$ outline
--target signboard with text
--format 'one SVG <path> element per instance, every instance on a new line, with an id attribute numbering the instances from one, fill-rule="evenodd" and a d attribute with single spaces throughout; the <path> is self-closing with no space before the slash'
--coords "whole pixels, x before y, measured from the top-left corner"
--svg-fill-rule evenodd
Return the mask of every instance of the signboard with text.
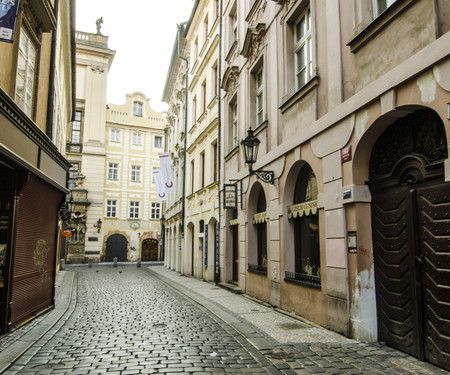
<path id="1" fill-rule="evenodd" d="M 14 39 L 14 36 L 19 6 L 19 0 L 0 0 L 0 41 L 12 43 Z"/>

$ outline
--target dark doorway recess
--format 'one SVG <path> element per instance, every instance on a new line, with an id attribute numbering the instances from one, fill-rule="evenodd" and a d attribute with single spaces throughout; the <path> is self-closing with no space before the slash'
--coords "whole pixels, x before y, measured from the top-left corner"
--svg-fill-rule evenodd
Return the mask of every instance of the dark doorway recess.
<path id="1" fill-rule="evenodd" d="M 447 157 L 446 139 L 443 125 L 439 117 L 432 110 L 419 110 L 399 120 L 388 128 L 378 139 L 372 151 L 370 166 L 370 186 L 372 194 L 372 228 L 378 324 L 378 339 L 395 348 L 450 370 L 450 183 L 444 181 L 444 161 Z"/>
<path id="2" fill-rule="evenodd" d="M 127 261 L 127 251 L 128 243 L 126 238 L 122 235 L 118 234 L 114 234 L 107 239 L 106 246 L 106 256 L 105 261 L 112 262 L 115 257 L 119 261 Z"/>

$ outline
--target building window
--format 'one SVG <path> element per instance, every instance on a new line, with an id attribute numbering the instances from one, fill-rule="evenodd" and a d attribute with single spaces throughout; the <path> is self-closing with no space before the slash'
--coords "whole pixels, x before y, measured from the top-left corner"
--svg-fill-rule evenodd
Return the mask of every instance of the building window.
<path id="1" fill-rule="evenodd" d="M 195 169 L 195 163 L 193 159 L 191 162 L 191 192 L 194 193 L 195 185 L 195 172 L 194 167 Z"/>
<path id="2" fill-rule="evenodd" d="M 256 72 L 255 77 L 255 84 L 256 93 L 255 91 L 256 99 L 256 126 L 260 125 L 264 120 L 264 85 L 263 72 L 263 68 L 261 68 Z"/>
<path id="3" fill-rule="evenodd" d="M 154 177 L 154 173 L 153 172 L 157 171 L 160 169 L 155 167 L 152 169 L 152 181 L 153 185 L 155 182 Z"/>
<path id="4" fill-rule="evenodd" d="M 296 88 L 297 90 L 306 84 L 312 78 L 312 61 L 311 14 L 309 6 L 301 15 L 294 25 L 294 44 L 295 60 Z"/>
<path id="5" fill-rule="evenodd" d="M 374 18 L 376 18 L 377 17 L 389 7 L 397 1 L 395 0 L 374 0 Z"/>
<path id="6" fill-rule="evenodd" d="M 154 147 L 157 148 L 162 148 L 163 146 L 163 140 L 162 136 L 155 136 L 154 141 Z"/>
<path id="7" fill-rule="evenodd" d="M 193 48 L 194 48 L 193 54 L 195 62 L 198 58 L 198 37 L 195 38 L 197 39 L 195 39 Z"/>
<path id="8" fill-rule="evenodd" d="M 200 153 L 200 187 L 201 189 L 204 188 L 205 184 L 205 153 L 204 151 Z"/>
<path id="9" fill-rule="evenodd" d="M 111 180 L 118 180 L 119 164 L 117 163 L 108 162 L 108 179 Z"/>
<path id="10" fill-rule="evenodd" d="M 258 195 L 257 208 L 257 212 L 253 218 L 253 223 L 256 227 L 256 238 L 257 260 L 257 264 L 253 265 L 249 263 L 249 270 L 254 271 L 267 272 L 267 232 L 266 209 L 266 201 L 265 194 L 263 189 L 261 189 Z"/>
<path id="11" fill-rule="evenodd" d="M 202 100 L 201 104 L 202 108 L 201 109 L 201 113 L 205 112 L 206 110 L 206 80 L 202 83 L 201 90 Z"/>
<path id="12" fill-rule="evenodd" d="M 204 20 L 203 26 L 204 32 L 204 38 L 206 44 L 206 42 L 208 37 L 209 29 L 208 20 L 208 16 L 207 14 Z"/>
<path id="13" fill-rule="evenodd" d="M 133 102 L 133 116 L 142 117 L 143 117 L 143 104 L 140 102 L 135 102 L 137 101 Z"/>
<path id="14" fill-rule="evenodd" d="M 141 182 L 141 166 L 139 165 L 132 165 L 131 168 L 131 181 L 134 182 Z"/>
<path id="15" fill-rule="evenodd" d="M 235 13 L 231 14 L 232 34 L 232 42 L 237 41 L 238 35 L 238 21 L 236 5 L 235 6 L 234 12 Z"/>
<path id="16" fill-rule="evenodd" d="M 140 216 L 140 202 L 138 201 L 130 201 L 129 204 L 129 218 L 132 219 L 138 219 Z"/>
<path id="17" fill-rule="evenodd" d="M 213 90 L 213 97 L 216 97 L 218 94 L 218 69 L 217 62 L 216 64 L 212 69 L 212 76 L 213 80 L 212 84 Z"/>
<path id="18" fill-rule="evenodd" d="M 15 92 L 15 100 L 19 107 L 31 118 L 32 115 L 35 93 L 36 64 L 37 62 L 37 50 L 30 37 L 22 26 L 20 33 L 19 47 L 17 65 L 16 85 Z"/>
<path id="19" fill-rule="evenodd" d="M 77 111 L 76 110 L 74 119 L 72 123 L 71 143 L 74 144 L 80 144 L 81 142 L 81 127 L 82 115 L 82 111 Z"/>
<path id="20" fill-rule="evenodd" d="M 197 100 L 195 96 L 192 101 L 192 108 L 193 118 L 193 122 L 194 124 L 197 120 Z"/>
<path id="21" fill-rule="evenodd" d="M 232 137 L 231 148 L 233 149 L 238 146 L 238 107 L 237 100 L 235 100 L 233 104 L 231 106 L 232 129 L 231 133 Z"/>
<path id="22" fill-rule="evenodd" d="M 157 220 L 161 218 L 161 204 L 158 202 L 152 202 L 151 205 L 151 219 L 153 220 Z"/>
<path id="23" fill-rule="evenodd" d="M 139 132 L 133 132 L 132 137 L 132 141 L 133 145 L 137 145 L 141 146 L 142 144 L 142 142 L 143 134 Z"/>
<path id="24" fill-rule="evenodd" d="M 286 272 L 286 279 L 300 283 L 312 287 L 320 288 L 321 272 L 320 256 L 319 237 L 319 218 L 317 206 L 317 201 L 318 191 L 316 177 L 310 166 L 306 165 L 301 171 L 296 181 L 293 204 L 292 206 L 288 207 L 288 216 L 292 222 L 294 235 L 294 254 L 295 272 Z"/>
<path id="25" fill-rule="evenodd" d="M 220 12 L 219 4 L 219 0 L 214 0 L 214 9 L 216 20 L 219 16 L 219 10 Z"/>
<path id="26" fill-rule="evenodd" d="M 218 179 L 218 145 L 216 141 L 212 146 L 213 156 L 213 182 L 216 182 Z"/>
<path id="27" fill-rule="evenodd" d="M 120 142 L 121 133 L 120 130 L 116 129 L 111 129 L 110 132 L 110 142 Z"/>
<path id="28" fill-rule="evenodd" d="M 107 200 L 106 209 L 106 217 L 111 218 L 116 218 L 117 216 L 117 200 Z"/>

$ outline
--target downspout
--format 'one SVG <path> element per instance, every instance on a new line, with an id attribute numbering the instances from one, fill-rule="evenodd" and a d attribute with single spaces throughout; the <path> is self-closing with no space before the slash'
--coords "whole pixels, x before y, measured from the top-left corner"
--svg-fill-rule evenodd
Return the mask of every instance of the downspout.
<path id="1" fill-rule="evenodd" d="M 53 119 L 54 93 L 55 71 L 56 69 L 55 65 L 57 36 L 58 26 L 59 16 L 58 18 L 59 6 L 59 0 L 55 0 L 55 5 L 54 10 L 57 20 L 55 29 L 52 34 L 51 55 L 50 65 L 49 80 L 48 94 L 47 111 L 47 116 L 46 133 L 49 138 L 54 141 L 53 138 Z"/>
<path id="2" fill-rule="evenodd" d="M 219 203 L 219 212 L 218 223 L 219 227 L 217 240 L 219 247 L 219 252 L 217 262 L 218 266 L 216 270 L 215 278 L 216 284 L 220 282 L 220 232 L 221 206 L 220 198 L 221 186 L 221 146 L 222 142 L 221 138 L 222 132 L 222 118 L 221 114 L 222 110 L 222 98 L 221 87 L 222 65 L 222 22 L 223 0 L 220 0 L 219 5 L 219 40 L 218 63 L 218 80 L 217 84 L 218 90 L 218 181 Z M 224 251 L 223 247 L 221 251 Z"/>
<path id="3" fill-rule="evenodd" d="M 181 56 L 180 45 L 181 32 L 183 27 L 183 25 L 178 24 L 178 36 L 177 40 L 178 44 L 178 57 L 184 61 L 186 65 L 185 76 L 185 103 L 184 126 L 184 149 L 183 172 L 183 185 L 182 208 L 182 229 L 181 238 L 184 239 L 185 221 L 185 212 L 186 190 L 186 166 L 187 162 L 186 158 L 187 148 L 188 113 L 188 83 L 189 62 L 187 58 L 183 56 Z"/>

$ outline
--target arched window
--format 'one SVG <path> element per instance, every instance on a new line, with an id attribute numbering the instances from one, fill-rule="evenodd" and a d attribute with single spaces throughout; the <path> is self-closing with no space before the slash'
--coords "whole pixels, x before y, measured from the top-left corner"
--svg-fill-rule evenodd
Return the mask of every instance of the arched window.
<path id="1" fill-rule="evenodd" d="M 316 177 L 310 166 L 306 165 L 301 171 L 297 179 L 294 194 L 294 204 L 288 208 L 288 216 L 291 221 L 294 228 L 294 248 L 295 272 L 286 272 L 286 280 L 301 283 L 301 284 L 320 288 L 320 276 L 321 272 L 320 267 L 319 226 L 319 222 L 317 204 L 317 197 L 318 193 Z"/>
<path id="2" fill-rule="evenodd" d="M 265 194 L 263 189 L 261 189 L 258 196 L 257 207 L 257 213 L 253 217 L 253 224 L 256 228 L 256 236 L 257 260 L 257 264 L 253 265 L 249 264 L 249 270 L 265 272 L 266 274 L 267 270 L 267 230 L 266 207 L 266 201 Z"/>

